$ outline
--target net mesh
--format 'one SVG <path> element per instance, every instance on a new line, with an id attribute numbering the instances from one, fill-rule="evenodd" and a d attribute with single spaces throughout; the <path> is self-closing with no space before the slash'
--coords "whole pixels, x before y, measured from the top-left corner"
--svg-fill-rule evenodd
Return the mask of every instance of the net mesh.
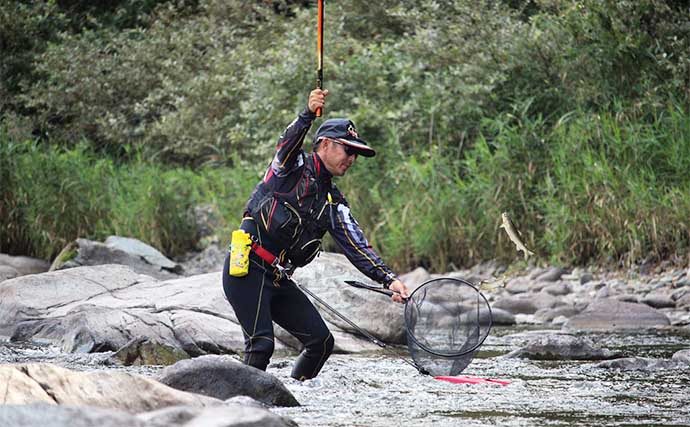
<path id="1" fill-rule="evenodd" d="M 492 318 L 489 304 L 482 294 L 471 284 L 461 279 L 441 278 L 425 282 L 412 293 L 405 307 L 405 319 L 407 330 L 407 343 L 410 354 L 418 367 L 435 376 L 454 376 L 463 371 L 471 362 L 478 348 L 489 333 L 492 323 Z"/>

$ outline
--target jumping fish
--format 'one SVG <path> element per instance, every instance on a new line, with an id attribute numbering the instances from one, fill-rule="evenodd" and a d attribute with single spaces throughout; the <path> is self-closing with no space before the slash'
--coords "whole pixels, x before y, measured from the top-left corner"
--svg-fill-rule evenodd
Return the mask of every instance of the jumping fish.
<path id="1" fill-rule="evenodd" d="M 502 220 L 502 224 L 500 227 L 504 229 L 508 235 L 510 239 L 515 245 L 518 251 L 523 251 L 525 259 L 528 259 L 528 255 L 534 255 L 533 251 L 529 251 L 521 239 L 520 233 L 515 226 L 511 220 L 509 215 L 507 212 L 503 212 L 501 216 Z"/>

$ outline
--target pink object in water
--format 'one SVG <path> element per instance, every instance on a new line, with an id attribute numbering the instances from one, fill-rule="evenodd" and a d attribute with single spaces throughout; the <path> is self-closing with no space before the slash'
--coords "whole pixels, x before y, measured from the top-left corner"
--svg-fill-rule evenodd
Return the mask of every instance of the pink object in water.
<path id="1" fill-rule="evenodd" d="M 478 377 L 462 376 L 436 376 L 435 379 L 460 384 L 479 384 L 484 383 L 504 385 L 504 386 L 510 384 L 510 382 L 502 380 L 483 378 Z"/>

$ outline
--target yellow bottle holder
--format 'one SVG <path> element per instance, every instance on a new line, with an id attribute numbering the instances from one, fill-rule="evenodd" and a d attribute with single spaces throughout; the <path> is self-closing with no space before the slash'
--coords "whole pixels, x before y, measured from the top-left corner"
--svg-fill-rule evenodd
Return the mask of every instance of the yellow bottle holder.
<path id="1" fill-rule="evenodd" d="M 249 255 L 252 243 L 251 236 L 246 232 L 242 230 L 236 230 L 232 232 L 232 236 L 230 250 L 229 275 L 236 277 L 243 277 L 247 275 L 249 271 Z"/>

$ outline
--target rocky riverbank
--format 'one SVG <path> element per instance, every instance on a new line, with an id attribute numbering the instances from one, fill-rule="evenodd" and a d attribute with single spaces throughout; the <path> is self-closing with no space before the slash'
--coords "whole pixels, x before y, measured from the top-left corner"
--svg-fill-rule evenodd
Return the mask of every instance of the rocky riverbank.
<path id="1" fill-rule="evenodd" d="M 78 240 L 49 268 L 37 261 L 33 270 L 26 268 L 31 260 L 0 256 L 0 271 L 11 278 L 0 282 L 0 335 L 11 342 L 49 343 L 65 354 L 108 355 L 98 362 L 103 366 L 140 366 L 218 363 L 228 372 L 238 367 L 203 358 L 240 354 L 244 347 L 241 329 L 221 291 L 219 266 L 224 252 L 213 244 L 203 253 L 175 262 L 130 239 L 113 238 L 103 243 Z M 494 356 L 540 360 L 601 360 L 600 369 L 688 369 L 687 350 L 680 349 L 661 358 L 643 358 L 602 348 L 580 335 L 592 333 L 636 333 L 640 331 L 656 331 L 690 337 L 690 272 L 687 267 L 659 266 L 658 270 L 613 272 L 555 267 L 536 267 L 506 274 L 506 268 L 490 262 L 467 270 L 433 274 L 419 268 L 402 276 L 413 290 L 426 280 L 441 276 L 461 277 L 473 283 L 504 276 L 505 286 L 485 294 L 491 303 L 496 325 L 540 327 L 547 331 L 531 337 L 516 348 L 507 349 Z M 390 302 L 387 297 L 347 286 L 345 280 L 367 281 L 342 255 L 323 253 L 315 262 L 297 272 L 294 279 L 311 290 L 366 331 L 387 342 L 400 345 L 405 342 L 402 306 Z M 246 390 L 239 384 L 223 384 L 197 373 L 187 375 L 200 380 L 196 385 L 169 383 L 174 387 L 197 395 L 214 388 L 226 394 L 213 396 L 223 402 L 230 395 L 250 395 L 259 400 L 282 385 L 250 376 L 242 384 L 270 384 L 262 389 Z M 322 312 L 336 337 L 336 354 L 375 355 L 381 349 L 353 334 L 349 325 L 326 311 Z M 51 367 L 21 365 L 22 361 L 0 356 L 2 361 L 15 363 L 1 366 L 7 378 L 27 378 L 16 384 L 50 384 L 40 373 L 51 371 Z M 276 357 L 291 357 L 299 351 L 299 342 L 276 326 Z M 178 420 L 205 419 L 205 409 L 185 409 L 175 411 Z M 0 401 L 27 404 L 38 401 L 39 389 L 13 401 L 6 396 Z M 57 405 L 69 405 L 69 400 L 54 398 L 51 386 L 41 388 Z M 155 425 L 155 419 L 138 409 L 129 412 Z M 113 386 L 137 392 L 150 386 Z M 108 401 L 95 407 L 122 410 Z M 0 417 L 14 417 L 4 407 Z M 87 399 L 73 404 L 90 406 Z M 34 413 L 34 409 L 17 409 L 23 413 Z M 292 423 L 277 418 L 277 423 Z M 166 403 L 161 406 L 180 406 Z"/>

